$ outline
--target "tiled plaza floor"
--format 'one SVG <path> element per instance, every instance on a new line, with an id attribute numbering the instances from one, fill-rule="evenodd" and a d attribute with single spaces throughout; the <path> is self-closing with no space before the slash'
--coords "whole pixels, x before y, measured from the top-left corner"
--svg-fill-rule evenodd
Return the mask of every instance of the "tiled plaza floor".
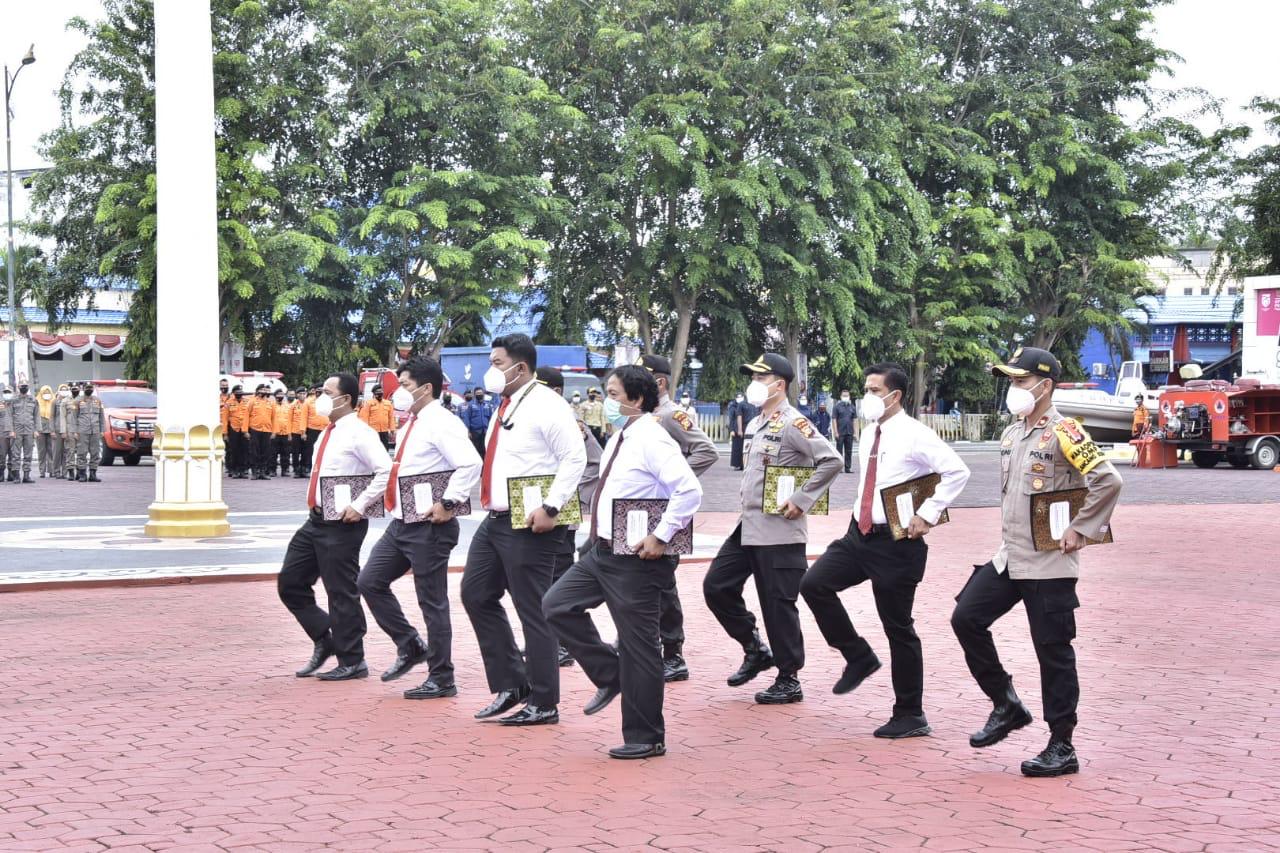
<path id="1" fill-rule="evenodd" d="M 723 680 L 741 658 L 700 600 L 703 566 L 686 566 L 680 576 L 693 680 L 667 688 L 668 756 L 644 762 L 611 762 L 604 751 L 619 742 L 618 705 L 591 719 L 579 713 L 593 690 L 577 667 L 564 671 L 560 725 L 518 731 L 474 722 L 471 715 L 489 701 L 472 632 L 452 586 L 459 698 L 411 703 L 398 695 L 425 672 L 385 686 L 375 677 L 395 652 L 372 622 L 367 648 L 373 679 L 329 685 L 292 677 L 310 644 L 264 582 L 31 592 L 0 595 L 0 648 L 4 649 L 4 687 L 0 694 L 0 850 L 202 849 L 493 850 L 843 850 L 932 849 L 1260 850 L 1280 847 L 1280 594 L 1276 504 L 1214 506 L 1124 506 L 1115 517 L 1117 544 L 1085 552 L 1077 646 L 1083 691 L 1078 743 L 1082 774 L 1058 780 L 1024 780 L 1016 767 L 1046 742 L 1041 721 L 986 751 L 971 750 L 966 736 L 984 720 L 990 707 L 970 679 L 947 623 L 953 596 L 995 543 L 995 509 L 960 510 L 933 534 L 928 575 L 916 598 L 926 658 L 926 706 L 933 737 L 889 743 L 870 737 L 892 705 L 887 666 L 850 696 L 829 693 L 839 666 L 802 606 L 808 651 L 803 704 L 757 707 L 749 698 L 767 679 L 733 690 Z M 1039 719 L 1038 674 L 1020 608 L 997 626 L 997 641 L 1024 699 Z M 845 594 L 855 621 L 888 663 L 868 588 Z M 412 584 L 401 580 L 399 593 L 412 614 Z M 848 522 L 844 513 L 825 523 L 828 531 Z"/>

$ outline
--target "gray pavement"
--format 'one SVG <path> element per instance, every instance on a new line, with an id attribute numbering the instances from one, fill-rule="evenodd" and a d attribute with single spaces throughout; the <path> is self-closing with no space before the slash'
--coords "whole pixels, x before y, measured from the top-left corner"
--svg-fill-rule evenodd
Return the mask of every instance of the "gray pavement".
<path id="1" fill-rule="evenodd" d="M 233 535 L 224 538 L 188 541 L 150 539 L 142 531 L 153 495 L 155 470 L 150 465 L 128 468 L 118 465 L 102 470 L 103 484 L 85 484 L 39 479 L 32 485 L 0 484 L 0 574 L 7 578 L 75 579 L 82 574 L 120 573 L 121 577 L 163 576 L 181 568 L 185 574 L 262 574 L 276 571 L 290 536 L 302 521 L 307 481 L 287 477 L 268 481 L 224 481 L 224 497 L 232 511 Z M 1207 504 L 1280 502 L 1280 474 L 1266 471 L 1194 468 L 1188 464 L 1170 470 L 1139 470 L 1126 465 L 1118 466 L 1126 482 L 1121 502 L 1131 504 Z M 956 447 L 974 473 L 956 507 L 996 506 L 999 498 L 999 457 L 993 444 Z M 704 477 L 704 512 L 735 512 L 741 474 L 729 470 L 727 456 Z M 838 477 L 832 489 L 832 511 L 850 510 L 856 498 L 857 473 Z M 461 564 L 478 519 L 462 519 L 462 535 L 452 563 Z M 365 548 L 367 553 L 387 522 L 374 519 Z M 717 542 L 697 541 L 698 554 L 713 554 Z M 1159 534 L 1163 529 L 1154 516 L 1150 534 Z"/>

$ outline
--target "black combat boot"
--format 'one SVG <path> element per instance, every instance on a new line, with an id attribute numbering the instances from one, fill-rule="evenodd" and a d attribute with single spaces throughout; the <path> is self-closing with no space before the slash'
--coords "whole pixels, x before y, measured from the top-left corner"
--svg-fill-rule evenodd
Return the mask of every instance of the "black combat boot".
<path id="1" fill-rule="evenodd" d="M 1073 726 L 1055 726 L 1047 747 L 1034 758 L 1024 761 L 1021 766 L 1022 774 L 1029 777 L 1055 777 L 1079 772 L 1079 762 L 1072 742 Z"/>
<path id="2" fill-rule="evenodd" d="M 983 729 L 970 735 L 970 745 L 976 748 L 986 747 L 997 743 L 1005 738 L 1012 732 L 1030 724 L 1033 719 L 1031 713 L 1019 699 L 1010 682 L 1002 693 L 992 697 L 995 706 Z"/>
<path id="3" fill-rule="evenodd" d="M 727 679 L 728 686 L 736 687 L 749 682 L 762 672 L 775 666 L 770 649 L 763 642 L 758 632 L 754 632 L 751 640 L 744 648 L 745 653 L 743 662 L 739 669 Z"/>

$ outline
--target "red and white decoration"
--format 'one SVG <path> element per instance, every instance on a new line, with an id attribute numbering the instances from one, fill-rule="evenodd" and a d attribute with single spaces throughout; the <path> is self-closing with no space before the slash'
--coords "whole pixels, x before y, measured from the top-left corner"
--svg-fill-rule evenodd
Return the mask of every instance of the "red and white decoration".
<path id="1" fill-rule="evenodd" d="M 36 354 L 48 356 L 61 352 L 73 356 L 81 356 L 91 351 L 97 352 L 100 356 L 113 356 L 122 351 L 124 344 L 124 337 L 119 335 L 97 334 L 77 334 L 55 335 L 36 332 L 31 332 L 30 336 L 31 348 Z"/>

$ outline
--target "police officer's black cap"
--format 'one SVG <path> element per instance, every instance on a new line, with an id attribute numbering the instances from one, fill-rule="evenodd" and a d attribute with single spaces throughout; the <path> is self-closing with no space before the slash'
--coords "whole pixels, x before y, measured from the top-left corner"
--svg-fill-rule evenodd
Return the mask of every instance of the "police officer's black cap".
<path id="1" fill-rule="evenodd" d="M 307 389 L 301 386 L 296 389 L 295 393 L 299 394 L 303 394 L 307 393 Z"/>
<path id="2" fill-rule="evenodd" d="M 766 353 L 752 363 L 742 365 L 740 371 L 744 375 L 752 376 L 762 374 L 767 374 L 777 376 L 791 383 L 795 378 L 795 371 L 790 362 L 783 355 L 772 353 Z"/>
<path id="3" fill-rule="evenodd" d="M 236 384 L 232 389 L 232 393 L 243 393 L 243 386 L 240 384 Z"/>
<path id="4" fill-rule="evenodd" d="M 643 355 L 637 360 L 636 364 L 645 368 L 654 374 L 668 376 L 672 376 L 672 367 L 669 359 L 658 355 Z"/>
<path id="5" fill-rule="evenodd" d="M 564 380 L 562 372 L 556 368 L 548 366 L 541 366 L 536 369 L 535 374 L 537 381 L 554 389 L 561 390 L 564 388 Z"/>
<path id="6" fill-rule="evenodd" d="M 1032 347 L 1018 347 L 1005 364 L 992 366 L 993 375 L 1003 375 L 1013 377 L 1038 376 L 1057 381 L 1061 374 L 1061 364 L 1053 354 L 1044 349 Z"/>

